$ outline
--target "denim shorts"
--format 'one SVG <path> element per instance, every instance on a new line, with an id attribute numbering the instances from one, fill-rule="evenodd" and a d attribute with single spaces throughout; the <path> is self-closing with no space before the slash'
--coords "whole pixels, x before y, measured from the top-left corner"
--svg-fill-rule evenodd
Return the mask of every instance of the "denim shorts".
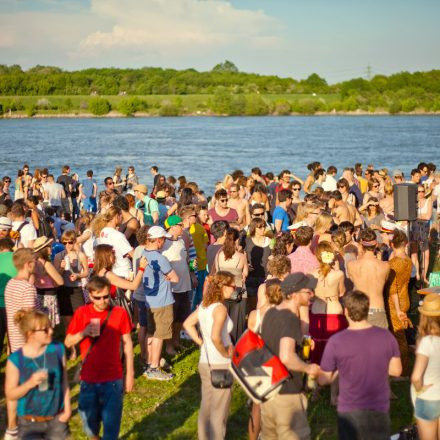
<path id="1" fill-rule="evenodd" d="M 19 416 L 18 419 L 19 439 L 25 439 L 44 438 L 48 440 L 62 440 L 69 437 L 69 428 L 68 423 L 60 422 L 57 415 L 54 419 L 44 422 L 33 422 L 24 418 Z"/>
<path id="2" fill-rule="evenodd" d="M 425 400 L 417 397 L 415 404 L 415 417 L 427 421 L 434 421 L 440 419 L 440 400 L 433 401 L 431 400 Z"/>
<path id="3" fill-rule="evenodd" d="M 92 383 L 81 381 L 78 404 L 78 408 L 83 424 L 86 435 L 90 437 L 99 435 L 101 424 L 103 424 L 103 439 L 110 440 L 118 440 L 119 434 L 123 404 L 123 383 L 121 378 L 120 380 L 98 383 Z"/>
<path id="4" fill-rule="evenodd" d="M 135 299 L 135 303 L 138 309 L 138 317 L 139 325 L 143 327 L 147 327 L 147 311 L 146 302 Z"/>

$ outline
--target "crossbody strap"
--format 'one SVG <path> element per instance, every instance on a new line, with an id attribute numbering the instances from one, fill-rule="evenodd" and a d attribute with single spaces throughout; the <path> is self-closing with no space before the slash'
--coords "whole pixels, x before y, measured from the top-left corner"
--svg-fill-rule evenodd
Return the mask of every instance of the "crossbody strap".
<path id="1" fill-rule="evenodd" d="M 82 363 L 82 368 L 83 368 L 92 350 L 93 346 L 97 343 L 105 328 L 107 324 L 113 309 L 113 305 L 110 305 L 109 310 L 105 319 L 100 329 L 100 335 L 96 337 L 93 338 L 89 347 Z"/>

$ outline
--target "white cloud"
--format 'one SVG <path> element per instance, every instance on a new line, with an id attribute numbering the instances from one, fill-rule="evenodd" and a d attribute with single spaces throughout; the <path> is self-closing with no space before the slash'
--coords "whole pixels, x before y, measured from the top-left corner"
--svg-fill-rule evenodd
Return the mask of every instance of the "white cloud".
<path id="1" fill-rule="evenodd" d="M 275 36 L 282 26 L 277 20 L 260 11 L 242 10 L 234 8 L 230 3 L 222 0 L 149 0 L 142 2 L 135 0 L 92 0 L 92 13 L 98 17 L 113 22 L 111 29 L 92 32 L 80 42 L 76 56 L 92 56 L 107 51 L 126 49 L 133 53 L 138 52 L 157 53 L 180 56 L 197 51 L 200 55 L 216 50 L 229 47 L 254 48 L 264 48 L 282 46 L 282 40 Z"/>

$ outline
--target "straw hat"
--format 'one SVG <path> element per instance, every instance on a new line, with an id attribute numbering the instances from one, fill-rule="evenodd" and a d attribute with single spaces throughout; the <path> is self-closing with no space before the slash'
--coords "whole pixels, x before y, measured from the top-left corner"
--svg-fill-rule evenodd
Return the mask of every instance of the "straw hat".
<path id="1" fill-rule="evenodd" d="M 53 242 L 53 239 L 45 236 L 40 236 L 42 237 L 39 237 L 34 241 L 33 248 L 34 253 L 36 253 L 48 246 Z"/>
<path id="2" fill-rule="evenodd" d="M 133 191 L 138 191 L 144 194 L 147 194 L 148 192 L 147 186 L 142 184 L 139 184 L 133 187 Z"/>
<path id="3" fill-rule="evenodd" d="M 419 312 L 424 315 L 427 316 L 440 316 L 440 295 L 435 293 L 431 293 L 431 294 L 426 295 L 421 307 L 418 308 Z"/>
<path id="4" fill-rule="evenodd" d="M 12 228 L 12 223 L 10 219 L 6 217 L 0 217 L 0 230 L 8 230 Z"/>

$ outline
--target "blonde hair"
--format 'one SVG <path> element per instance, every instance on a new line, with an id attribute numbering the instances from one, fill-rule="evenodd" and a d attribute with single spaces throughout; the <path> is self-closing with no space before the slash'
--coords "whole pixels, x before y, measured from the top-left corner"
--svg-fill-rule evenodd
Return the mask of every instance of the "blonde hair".
<path id="1" fill-rule="evenodd" d="M 391 182 L 387 181 L 385 184 L 384 189 L 384 193 L 387 195 L 393 195 L 394 190 L 393 189 L 393 184 Z"/>
<path id="2" fill-rule="evenodd" d="M 332 224 L 333 218 L 330 214 L 326 213 L 321 213 L 317 218 L 315 224 L 315 232 L 327 232 Z"/>
<path id="3" fill-rule="evenodd" d="M 220 271 L 213 275 L 208 277 L 208 287 L 205 296 L 203 297 L 202 304 L 203 307 L 207 307 L 211 304 L 224 301 L 223 292 L 223 287 L 230 285 L 234 282 L 234 276 L 230 273 L 226 271 Z"/>
<path id="4" fill-rule="evenodd" d="M 432 335 L 440 336 L 440 316 L 427 316 L 420 313 L 420 319 L 418 329 L 418 340 L 425 336 Z"/>
<path id="5" fill-rule="evenodd" d="M 276 255 L 269 259 L 267 265 L 267 269 L 268 273 L 275 277 L 280 278 L 284 275 L 290 273 L 291 269 L 291 261 L 287 256 L 283 255 Z"/>
<path id="6" fill-rule="evenodd" d="M 18 326 L 21 333 L 27 340 L 28 333 L 30 333 L 41 327 L 50 327 L 51 325 L 48 315 L 41 311 L 33 309 L 20 309 L 15 313 L 14 318 L 14 323 Z"/>
<path id="7" fill-rule="evenodd" d="M 77 238 L 77 234 L 76 234 L 75 230 L 68 230 L 64 232 L 63 233 L 61 237 L 61 242 L 62 242 L 67 239 L 75 242 Z"/>
<path id="8" fill-rule="evenodd" d="M 17 270 L 23 269 L 26 263 L 35 260 L 36 257 L 32 249 L 28 248 L 21 248 L 17 250 L 16 250 L 13 255 L 13 263 Z"/>
<path id="9" fill-rule="evenodd" d="M 282 290 L 280 286 L 280 283 L 276 282 L 277 283 L 272 283 L 268 286 L 267 286 L 265 291 L 265 295 L 270 305 L 280 305 L 283 300 L 283 294 Z"/>
<path id="10" fill-rule="evenodd" d="M 91 228 L 93 233 L 95 237 L 99 237 L 102 230 L 116 215 L 120 215 L 121 214 L 121 210 L 120 209 L 113 206 L 111 206 L 105 213 L 97 215 L 93 221 L 91 225 Z"/>

